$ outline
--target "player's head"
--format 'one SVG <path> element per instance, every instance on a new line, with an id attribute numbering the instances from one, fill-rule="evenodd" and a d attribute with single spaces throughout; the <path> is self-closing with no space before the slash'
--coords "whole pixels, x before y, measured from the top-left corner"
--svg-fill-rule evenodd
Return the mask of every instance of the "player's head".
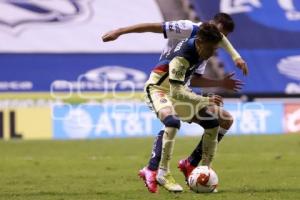
<path id="1" fill-rule="evenodd" d="M 215 51 L 218 47 L 219 42 L 221 41 L 223 36 L 222 35 L 219 30 L 215 25 L 210 23 L 205 22 L 201 24 L 201 25 L 198 32 L 197 31 L 196 44 L 198 53 L 203 59 L 207 59 L 213 55 Z"/>
<path id="2" fill-rule="evenodd" d="M 211 22 L 217 26 L 220 31 L 221 32 L 226 36 L 230 33 L 234 31 L 235 25 L 233 20 L 231 16 L 225 13 L 219 13 L 217 14 L 216 14 Z"/>

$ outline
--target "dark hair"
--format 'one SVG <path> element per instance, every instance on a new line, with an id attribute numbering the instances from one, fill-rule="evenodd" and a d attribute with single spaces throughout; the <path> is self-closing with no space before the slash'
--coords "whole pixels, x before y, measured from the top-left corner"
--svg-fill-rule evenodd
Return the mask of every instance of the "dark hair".
<path id="1" fill-rule="evenodd" d="M 205 22 L 201 24 L 199 30 L 197 34 L 197 38 L 198 38 L 203 42 L 219 43 L 222 39 L 223 36 L 222 35 L 218 29 L 215 25 L 207 22 Z"/>
<path id="2" fill-rule="evenodd" d="M 217 25 L 217 23 L 221 23 L 223 27 L 223 29 L 229 32 L 229 33 L 234 31 L 235 25 L 233 20 L 231 16 L 225 13 L 219 13 L 214 16 L 213 20 Z"/>

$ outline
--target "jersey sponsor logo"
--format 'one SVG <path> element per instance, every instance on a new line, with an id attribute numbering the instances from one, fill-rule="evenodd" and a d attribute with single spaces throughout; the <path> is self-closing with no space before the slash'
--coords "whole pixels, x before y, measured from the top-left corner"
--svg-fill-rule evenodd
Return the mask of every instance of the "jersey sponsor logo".
<path id="1" fill-rule="evenodd" d="M 167 99 L 166 98 L 162 98 L 161 100 L 160 98 L 160 103 L 167 103 Z"/>
<path id="2" fill-rule="evenodd" d="M 174 27 L 172 23 L 170 23 L 169 26 L 169 30 L 170 32 L 174 31 L 174 28 L 172 27 Z"/>
<path id="3" fill-rule="evenodd" d="M 180 27 L 178 23 L 176 23 L 175 26 L 175 32 L 179 34 L 181 33 L 181 31 Z"/>
<path id="4" fill-rule="evenodd" d="M 89 18 L 92 14 L 92 10 L 89 3 L 93 0 L 49 0 L 45 1 L 37 0 L 2 0 L 0 3 L 0 29 L 9 32 L 16 33 L 20 33 L 25 28 L 36 26 L 55 24 L 64 24 L 68 22 L 81 22 Z"/>
<path id="5" fill-rule="evenodd" d="M 185 73 L 184 74 L 184 70 L 178 70 L 178 71 L 174 69 L 172 70 L 172 74 L 174 74 L 177 79 L 182 79 Z M 184 66 L 181 67 L 184 68 Z"/>
<path id="6" fill-rule="evenodd" d="M 182 33 L 181 32 L 180 24 L 176 21 L 173 21 L 169 23 L 168 28 L 169 32 L 173 32 L 174 31 L 178 34 Z M 182 26 L 185 27 L 185 23 L 182 23 Z"/>
<path id="7" fill-rule="evenodd" d="M 231 14 L 239 14 L 243 13 L 250 17 L 250 18 L 258 23 L 262 24 L 266 26 L 282 30 L 293 31 L 300 31 L 300 1 L 296 0 L 274 0 L 270 1 L 264 0 L 242 0 L 244 1 L 236 0 L 220 0 L 220 8 L 221 12 L 225 12 Z"/>

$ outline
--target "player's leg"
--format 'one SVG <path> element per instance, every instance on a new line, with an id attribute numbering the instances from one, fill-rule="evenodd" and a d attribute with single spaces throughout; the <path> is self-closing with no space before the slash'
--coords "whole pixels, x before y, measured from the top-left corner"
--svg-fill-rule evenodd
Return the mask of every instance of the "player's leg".
<path id="1" fill-rule="evenodd" d="M 173 108 L 172 107 L 172 103 L 164 92 L 151 87 L 151 88 L 147 93 L 148 99 L 150 103 L 150 107 L 154 110 L 161 121 L 165 126 L 165 130 L 161 131 L 158 135 L 154 143 L 152 151 L 152 155 L 148 165 L 148 167 L 144 167 L 140 172 L 140 176 L 144 179 L 145 183 L 151 193 L 157 191 L 156 181 L 153 181 L 153 176 L 157 174 L 157 170 L 158 172 L 159 183 L 171 191 L 182 191 L 182 187 L 176 183 L 171 175 L 169 166 L 174 146 L 175 138 L 176 133 L 180 126 L 180 121 L 176 116 Z M 160 170 L 158 170 L 160 161 L 161 159 Z"/>
<path id="2" fill-rule="evenodd" d="M 218 115 L 218 117 L 220 125 L 220 129 L 218 135 L 218 142 L 220 142 L 231 127 L 234 121 L 233 116 L 227 111 L 219 107 L 213 107 L 209 109 L 213 109 L 210 111 L 214 113 L 217 111 Z"/>
<path id="3" fill-rule="evenodd" d="M 209 167 L 215 153 L 217 145 L 217 138 L 219 127 L 219 123 L 217 117 L 216 117 L 206 109 L 208 108 L 200 102 L 187 101 L 183 101 L 185 102 L 173 102 L 174 107 L 176 112 L 180 118 L 184 121 L 190 122 L 194 122 L 202 126 L 205 130 L 204 134 L 203 135 L 202 151 L 203 165 L 208 165 Z M 180 168 L 186 176 L 187 176 L 194 167 L 192 166 L 191 166 L 186 169 L 182 169 Z"/>
<path id="4" fill-rule="evenodd" d="M 162 145 L 162 139 L 164 132 L 164 130 L 161 130 L 156 137 L 152 148 L 152 152 L 151 157 L 149 161 L 148 166 L 145 167 L 139 171 L 139 175 L 144 181 L 145 185 L 148 189 L 150 192 L 155 193 L 158 191 L 158 187 L 156 179 L 157 173 L 158 170 L 161 157 Z"/>
<path id="5" fill-rule="evenodd" d="M 161 157 L 162 143 L 163 138 L 164 130 L 161 130 L 156 137 L 153 145 L 152 150 L 151 156 L 147 166 L 146 166 L 142 169 L 139 171 L 139 175 L 143 180 L 145 185 L 148 189 L 150 192 L 155 193 L 158 191 L 158 185 L 156 179 L 157 174 Z M 147 104 L 151 110 L 158 114 L 157 110 L 163 108 L 163 106 L 161 102 L 163 102 L 165 107 L 172 106 L 172 103 L 166 98 L 167 99 L 163 98 L 167 96 L 164 91 L 158 90 L 152 85 L 147 85 L 145 88 L 145 100 Z"/>
<path id="6" fill-rule="evenodd" d="M 205 131 L 204 132 L 202 139 L 201 150 L 197 149 L 194 154 L 201 154 L 200 156 L 204 158 L 205 158 L 203 163 L 201 164 L 210 166 L 210 164 L 215 154 L 217 146 L 217 138 L 219 127 L 219 123 L 217 117 L 215 117 L 212 113 L 208 111 L 207 107 L 201 107 L 201 104 L 197 110 L 195 107 L 195 112 L 193 113 L 197 113 L 194 117 L 190 119 L 190 122 L 193 122 L 198 124 L 203 127 Z M 196 166 L 191 165 L 191 164 L 188 159 L 184 159 L 180 161 L 179 162 L 178 166 L 181 171 L 182 171 L 184 175 L 186 180 L 192 171 L 195 167 Z M 199 157 L 195 158 L 196 159 Z"/>
<path id="7" fill-rule="evenodd" d="M 211 163 L 215 155 L 217 148 L 218 139 L 219 123 L 218 118 L 205 107 L 199 111 L 199 114 L 193 118 L 193 122 L 198 124 L 204 128 L 204 131 L 202 139 L 203 140 L 202 145 L 202 165 L 209 166 L 211 166 Z"/>
<path id="8" fill-rule="evenodd" d="M 175 137 L 177 133 L 180 128 L 180 121 L 175 112 L 173 108 L 174 107 L 166 107 L 158 111 L 158 115 L 160 119 L 165 126 L 165 129 L 163 135 L 162 140 L 161 159 L 157 176 L 156 180 L 157 178 L 158 183 L 168 190 L 174 192 L 182 192 L 183 188 L 177 183 L 171 174 L 170 169 L 170 163 L 173 153 L 173 151 L 175 143 Z"/>
<path id="9" fill-rule="evenodd" d="M 216 117 L 217 117 L 219 122 L 220 126 L 218 134 L 218 142 L 220 142 L 224 136 L 228 131 L 233 123 L 233 118 L 230 113 L 226 111 L 219 107 L 213 106 L 212 106 L 208 108 L 208 111 Z M 191 165 L 197 167 L 202 158 L 202 149 L 203 137 L 202 137 L 199 143 L 192 153 L 189 157 L 188 160 Z"/>
<path id="10" fill-rule="evenodd" d="M 178 164 L 178 168 L 183 172 L 186 179 L 195 167 L 197 167 L 200 162 L 202 158 L 202 153 L 203 135 L 199 143 L 189 157 L 185 159 L 180 160 Z M 219 107 L 213 106 L 215 107 L 208 107 L 208 111 L 216 117 L 217 117 L 219 122 L 220 126 L 218 134 L 218 142 L 220 142 L 226 133 L 230 128 L 233 122 L 233 119 L 229 112 L 226 111 Z"/>
<path id="11" fill-rule="evenodd" d="M 148 169 L 149 169 L 153 171 L 157 171 L 159 168 L 160 161 L 161 159 L 162 143 L 164 131 L 165 130 L 161 130 L 156 137 L 153 144 L 152 149 L 151 158 L 149 160 L 148 165 Z"/>

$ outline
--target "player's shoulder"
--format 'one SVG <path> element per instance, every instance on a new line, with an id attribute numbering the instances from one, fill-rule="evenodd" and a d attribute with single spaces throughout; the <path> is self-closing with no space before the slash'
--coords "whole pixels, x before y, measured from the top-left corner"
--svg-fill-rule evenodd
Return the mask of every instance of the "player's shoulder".
<path id="1" fill-rule="evenodd" d="M 202 23 L 203 22 L 199 22 L 195 23 L 197 22 L 192 22 L 193 29 L 191 30 L 193 30 L 191 34 L 191 37 L 195 37 L 197 34 L 197 33 L 199 30 Z"/>
<path id="2" fill-rule="evenodd" d="M 200 26 L 204 23 L 200 21 L 198 22 L 193 22 L 194 25 Z"/>
<path id="3" fill-rule="evenodd" d="M 174 50 L 174 52 L 177 56 L 186 57 L 190 58 L 195 57 L 196 53 L 195 37 L 191 37 L 193 38 L 188 38 L 184 40 L 177 44 L 177 45 Z"/>
<path id="4" fill-rule="evenodd" d="M 202 23 L 201 21 L 197 22 L 194 22 L 190 20 L 178 20 L 174 21 L 169 21 L 163 22 L 163 25 L 164 29 L 168 30 L 172 32 L 175 28 L 176 31 L 176 29 L 185 30 L 190 30 L 197 29 L 197 27 L 199 27 Z"/>
<path id="5" fill-rule="evenodd" d="M 190 37 L 195 36 L 199 29 L 199 24 L 201 24 L 201 22 L 199 22 L 197 23 L 190 20 L 179 20 L 175 21 L 168 21 L 163 23 L 163 29 L 164 37 L 170 39 L 182 39 Z"/>
<path id="6" fill-rule="evenodd" d="M 183 46 L 186 50 L 190 50 L 194 51 L 196 47 L 195 44 L 196 37 L 194 36 L 189 38 L 188 38 L 183 41 Z"/>
<path id="7" fill-rule="evenodd" d="M 181 45 L 181 49 L 185 51 L 194 51 L 196 47 L 195 44 L 195 42 L 196 38 L 194 37 L 189 37 L 191 38 L 186 38 L 186 39 L 182 41 L 182 45 L 179 44 L 180 47 Z"/>

